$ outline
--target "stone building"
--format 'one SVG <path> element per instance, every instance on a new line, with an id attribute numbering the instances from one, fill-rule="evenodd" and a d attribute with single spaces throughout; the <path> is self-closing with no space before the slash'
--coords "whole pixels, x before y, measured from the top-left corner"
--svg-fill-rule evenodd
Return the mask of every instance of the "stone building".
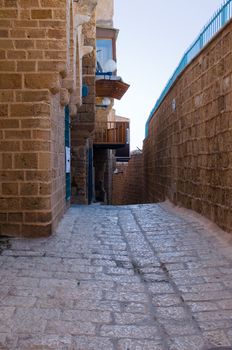
<path id="1" fill-rule="evenodd" d="M 95 84 L 96 90 L 96 104 L 95 127 L 93 138 L 93 181 L 90 185 L 90 192 L 93 185 L 93 195 L 89 199 L 100 201 L 110 204 L 112 201 L 112 175 L 115 164 L 115 152 L 125 147 L 129 142 L 129 121 L 121 120 L 117 117 L 113 108 L 115 98 L 120 100 L 128 89 L 129 85 L 123 82 L 121 77 L 117 76 L 116 62 L 117 58 L 116 49 L 116 42 L 119 30 L 114 28 L 113 24 L 114 0 L 99 0 L 96 10 L 96 60 L 97 64 L 96 71 L 96 80 Z"/>
<path id="2" fill-rule="evenodd" d="M 96 34 L 96 13 L 104 25 L 112 25 L 113 1 L 96 0 L 0 0 L 0 118 L 0 235 L 41 236 L 51 234 L 70 202 L 87 203 L 92 200 L 92 193 L 88 190 L 94 174 L 90 170 L 96 112 L 95 100 Z"/>

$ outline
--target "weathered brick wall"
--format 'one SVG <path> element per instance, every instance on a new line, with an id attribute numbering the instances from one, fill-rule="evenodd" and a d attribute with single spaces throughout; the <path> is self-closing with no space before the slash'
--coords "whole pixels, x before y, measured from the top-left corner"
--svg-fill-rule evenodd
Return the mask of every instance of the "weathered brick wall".
<path id="1" fill-rule="evenodd" d="M 125 180 L 126 180 L 128 164 L 126 163 L 116 163 L 116 167 L 118 171 L 118 173 L 117 174 L 113 174 L 113 178 L 112 195 L 112 204 L 115 205 L 119 205 L 126 204 L 125 201 L 124 193 L 125 191 Z"/>
<path id="2" fill-rule="evenodd" d="M 118 169 L 118 173 L 113 175 L 113 184 L 112 199 L 112 203 L 116 205 L 125 204 L 136 204 L 144 202 L 143 193 L 144 189 L 143 180 L 144 177 L 143 172 L 144 167 L 143 164 L 143 154 L 134 154 L 128 163 L 116 163 L 116 168 Z"/>
<path id="3" fill-rule="evenodd" d="M 175 203 L 192 209 L 206 216 L 228 231 L 232 231 L 232 22 L 230 22 L 184 71 L 170 91 L 153 117 L 149 127 L 149 136 L 144 142 L 145 200 L 151 202 L 161 201 L 168 198 Z"/>
<path id="4" fill-rule="evenodd" d="M 66 34 L 70 29 L 70 23 L 72 15 L 71 1 L 63 0 L 1 0 L 0 19 L 1 36 L 0 45 L 0 116 L 0 180 L 0 234 L 33 236 L 50 234 L 66 206 L 64 190 L 65 183 L 64 152 L 64 106 L 68 104 L 73 87 L 69 71 L 70 67 L 69 60 L 70 52 Z"/>
<path id="5" fill-rule="evenodd" d="M 93 12 L 90 21 L 83 25 L 84 46 L 93 48 L 92 52 L 89 53 L 83 57 L 82 66 L 83 82 L 88 88 L 88 96 L 82 97 L 82 104 L 77 111 L 77 115 L 72 116 L 72 127 L 71 131 L 72 145 L 72 202 L 75 203 L 88 204 L 88 154 L 89 148 L 92 148 L 92 141 L 91 139 L 95 124 L 95 87 L 96 53 L 95 49 L 96 47 L 96 21 L 95 12 Z"/>

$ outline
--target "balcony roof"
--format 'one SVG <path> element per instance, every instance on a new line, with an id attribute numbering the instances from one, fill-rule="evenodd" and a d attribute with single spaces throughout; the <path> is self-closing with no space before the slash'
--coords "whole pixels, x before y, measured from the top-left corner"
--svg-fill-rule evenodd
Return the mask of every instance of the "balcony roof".
<path id="1" fill-rule="evenodd" d="M 105 97 L 114 98 L 120 100 L 126 92 L 128 89 L 130 85 L 127 84 L 120 80 L 112 79 L 105 79 L 104 78 L 96 80 L 96 97 Z"/>

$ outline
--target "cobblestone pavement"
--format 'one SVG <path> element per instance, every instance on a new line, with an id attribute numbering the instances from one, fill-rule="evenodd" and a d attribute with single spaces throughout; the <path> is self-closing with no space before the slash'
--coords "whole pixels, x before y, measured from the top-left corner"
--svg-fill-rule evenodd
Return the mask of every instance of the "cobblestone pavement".
<path id="1" fill-rule="evenodd" d="M 56 234 L 47 239 L 29 240 L 12 239 L 1 243 L 0 269 L 0 349 L 10 349 L 25 350 L 33 349 L 122 350 L 197 350 L 232 346 L 232 236 L 223 232 L 211 230 L 190 214 L 174 212 L 164 204 L 114 207 L 96 205 L 72 207 L 67 213 L 58 228 Z"/>

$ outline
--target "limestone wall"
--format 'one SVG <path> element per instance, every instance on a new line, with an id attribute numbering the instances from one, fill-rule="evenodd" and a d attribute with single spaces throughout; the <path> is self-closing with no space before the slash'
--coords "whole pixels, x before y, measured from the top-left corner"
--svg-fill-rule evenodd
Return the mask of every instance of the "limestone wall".
<path id="1" fill-rule="evenodd" d="M 144 202 L 143 193 L 144 189 L 143 178 L 144 180 L 143 171 L 143 154 L 134 154 L 128 163 L 117 163 L 116 165 L 117 173 L 114 173 L 113 180 L 112 203 L 116 205 L 125 204 L 136 204 Z"/>
<path id="2" fill-rule="evenodd" d="M 113 27 L 113 23 L 114 7 L 114 0 L 99 0 L 96 9 L 96 17 L 97 23 L 99 26 L 106 27 Z"/>
<path id="3" fill-rule="evenodd" d="M 230 22 L 185 70 L 170 91 L 154 115 L 149 127 L 149 136 L 144 142 L 145 200 L 149 202 L 161 201 L 168 198 L 175 203 L 192 209 L 206 216 L 228 231 L 232 231 L 232 22 Z"/>
<path id="4" fill-rule="evenodd" d="M 82 57 L 90 49 L 85 47 L 84 36 L 82 29 L 82 24 L 90 19 L 92 12 L 96 5 L 96 0 L 87 1 L 82 0 L 78 3 L 68 0 L 0 0 L 0 102 L 0 234 L 30 236 L 47 235 L 51 233 L 66 208 L 65 191 L 64 119 L 64 108 L 68 104 L 72 115 L 76 115 L 77 107 L 80 103 L 80 77 L 82 64 L 75 59 L 82 61 Z M 85 63 L 82 71 L 87 74 L 85 68 Z M 90 94 L 95 94 L 90 88 Z M 85 17 L 77 16 L 79 13 Z M 88 107 L 92 112 L 93 107 Z M 91 113 L 91 124 L 93 118 Z"/>
<path id="5" fill-rule="evenodd" d="M 83 35 L 83 46 L 87 48 L 93 48 L 82 57 L 82 83 L 88 87 L 88 95 L 82 98 L 81 105 L 78 106 L 77 110 L 77 114 L 72 116 L 72 126 L 71 130 L 72 146 L 72 202 L 75 203 L 88 204 L 88 153 L 90 148 L 92 148 L 92 138 L 95 125 L 95 81 L 96 59 L 96 19 L 95 12 L 94 10 L 89 21 L 83 25 L 82 31 Z"/>

